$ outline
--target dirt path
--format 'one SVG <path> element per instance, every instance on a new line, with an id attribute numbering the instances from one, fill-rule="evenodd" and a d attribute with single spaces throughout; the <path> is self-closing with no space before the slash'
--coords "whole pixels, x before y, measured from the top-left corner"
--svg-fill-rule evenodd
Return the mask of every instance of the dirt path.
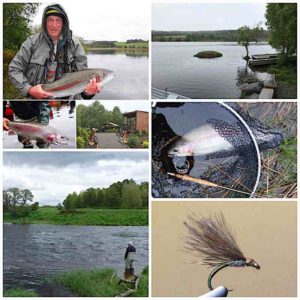
<path id="1" fill-rule="evenodd" d="M 96 134 L 98 139 L 99 149 L 124 149 L 128 148 L 127 146 L 119 142 L 116 133 L 108 133 L 104 132 L 106 133 L 98 133 Z"/>

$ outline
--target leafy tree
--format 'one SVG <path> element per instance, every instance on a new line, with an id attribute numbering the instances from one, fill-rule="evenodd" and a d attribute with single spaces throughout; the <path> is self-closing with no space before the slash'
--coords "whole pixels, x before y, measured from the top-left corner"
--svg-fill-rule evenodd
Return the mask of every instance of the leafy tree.
<path id="1" fill-rule="evenodd" d="M 28 203 L 26 202 L 31 202 L 33 201 L 33 197 L 34 197 L 32 193 L 29 189 L 25 189 L 20 191 L 21 197 L 21 205 L 24 206 Z"/>
<path id="2" fill-rule="evenodd" d="M 269 41 L 270 45 L 277 49 L 286 56 L 290 56 L 296 53 L 297 47 L 297 3 L 268 3 L 265 16 L 267 20 L 266 24 L 271 33 Z"/>
<path id="3" fill-rule="evenodd" d="M 249 49 L 248 49 L 250 42 L 257 42 L 258 40 L 259 35 L 262 30 L 262 28 L 258 25 L 253 28 L 247 27 L 249 26 L 244 26 L 239 28 L 238 31 L 237 39 L 238 43 L 245 47 L 246 51 L 246 55 L 244 58 L 244 59 L 249 60 Z"/>
<path id="4" fill-rule="evenodd" d="M 123 189 L 122 198 L 122 207 L 125 208 L 141 208 L 142 206 L 141 192 L 139 188 L 136 184 L 132 183 L 131 183 L 124 185 Z"/>
<path id="5" fill-rule="evenodd" d="M 31 19 L 35 14 L 40 4 L 36 3 L 3 3 L 3 46 L 4 50 L 18 50 L 27 37 L 32 34 L 32 30 L 30 26 Z"/>
<path id="6" fill-rule="evenodd" d="M 24 212 L 29 213 L 31 209 L 27 209 L 28 207 L 28 203 L 26 202 L 32 202 L 33 200 L 33 195 L 31 191 L 27 189 L 21 190 L 17 187 L 13 187 L 3 191 L 3 196 L 4 206 L 5 210 L 9 211 L 13 216 L 15 216 L 19 214 L 24 214 Z"/>

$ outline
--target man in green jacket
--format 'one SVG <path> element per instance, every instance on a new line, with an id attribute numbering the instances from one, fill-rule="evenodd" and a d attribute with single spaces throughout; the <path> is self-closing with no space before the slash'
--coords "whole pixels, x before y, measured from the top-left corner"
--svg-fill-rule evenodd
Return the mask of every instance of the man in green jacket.
<path id="1" fill-rule="evenodd" d="M 72 35 L 72 31 L 69 28 L 69 23 L 68 16 L 60 4 L 55 4 L 46 7 L 43 14 L 42 25 L 42 32 L 29 37 L 22 45 L 21 48 L 9 65 L 9 76 L 12 83 L 21 93 L 23 96 L 38 99 L 50 98 L 52 95 L 42 89 L 41 84 L 53 82 L 61 77 L 65 73 L 73 72 L 87 68 L 87 58 L 83 48 L 79 40 Z M 92 79 L 80 96 L 76 94 L 75 99 L 90 99 L 101 90 L 100 84 L 96 82 L 96 79 Z"/>

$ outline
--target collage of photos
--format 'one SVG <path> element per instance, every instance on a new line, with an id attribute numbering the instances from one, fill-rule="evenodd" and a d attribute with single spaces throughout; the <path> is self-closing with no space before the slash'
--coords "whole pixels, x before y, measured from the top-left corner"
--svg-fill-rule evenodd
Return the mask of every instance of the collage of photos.
<path id="1" fill-rule="evenodd" d="M 298 283 L 297 213 L 298 207 L 297 176 L 298 105 L 297 100 L 297 0 L 282 2 L 265 1 L 237 2 L 127 0 L 72 2 L 62 0 L 52 3 L 43 0 L 39 2 L 2 1 L 3 32 L 2 89 L 3 97 L 2 114 L 2 237 L 1 241 L 2 277 L 2 298 L 31 297 L 35 298 L 50 297 L 180 297 L 297 297 Z"/>

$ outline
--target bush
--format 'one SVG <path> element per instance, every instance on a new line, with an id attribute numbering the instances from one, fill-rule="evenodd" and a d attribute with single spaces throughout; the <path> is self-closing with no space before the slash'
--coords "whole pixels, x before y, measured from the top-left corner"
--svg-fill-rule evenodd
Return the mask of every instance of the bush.
<path id="1" fill-rule="evenodd" d="M 84 148 L 85 144 L 85 142 L 83 138 L 79 136 L 78 136 L 76 140 L 77 144 L 77 148 Z"/>
<path id="2" fill-rule="evenodd" d="M 130 148 L 136 147 L 138 144 L 139 140 L 138 136 L 134 135 L 130 135 L 128 138 L 128 143 L 127 143 Z"/>
<path id="3" fill-rule="evenodd" d="M 143 140 L 142 147 L 143 148 L 148 148 L 149 146 L 149 142 L 145 140 L 144 142 Z"/>
<path id="4" fill-rule="evenodd" d="M 37 211 L 39 208 L 39 202 L 34 202 L 31 206 L 31 211 Z"/>
<path id="5" fill-rule="evenodd" d="M 60 203 L 55 207 L 59 210 L 62 210 L 64 208 L 62 204 Z"/>

